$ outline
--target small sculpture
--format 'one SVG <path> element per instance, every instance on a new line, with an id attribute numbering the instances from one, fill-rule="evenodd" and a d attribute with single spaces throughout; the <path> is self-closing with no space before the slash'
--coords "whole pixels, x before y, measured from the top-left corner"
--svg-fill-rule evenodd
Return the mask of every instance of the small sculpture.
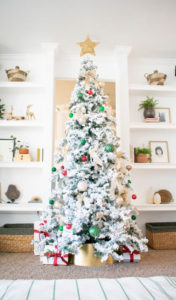
<path id="1" fill-rule="evenodd" d="M 32 105 L 28 105 L 26 111 L 26 118 L 27 120 L 31 120 L 34 119 L 35 120 L 36 119 L 34 113 L 35 112 L 30 112 L 30 107 L 31 109 Z"/>
<path id="2" fill-rule="evenodd" d="M 7 120 L 23 120 L 27 119 L 23 116 L 13 116 L 13 105 L 11 105 L 11 111 L 9 112 L 2 112 L 3 114 L 7 114 L 8 115 Z"/>
<path id="3" fill-rule="evenodd" d="M 8 186 L 7 192 L 5 194 L 10 201 L 10 202 L 8 200 L 8 203 L 15 203 L 13 202 L 20 197 L 20 192 L 15 185 L 11 184 Z"/>

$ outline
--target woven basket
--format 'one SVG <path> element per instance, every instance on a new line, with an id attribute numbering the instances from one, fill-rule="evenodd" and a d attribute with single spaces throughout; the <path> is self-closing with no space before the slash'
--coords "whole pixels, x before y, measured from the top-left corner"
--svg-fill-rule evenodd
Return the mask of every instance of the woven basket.
<path id="1" fill-rule="evenodd" d="M 2 227 L 0 227 L 0 252 L 33 252 L 34 248 L 34 246 L 30 244 L 33 238 L 33 224 L 7 224 Z"/>
<path id="2" fill-rule="evenodd" d="M 176 249 L 176 222 L 170 222 L 166 223 L 147 223 L 146 226 L 146 236 L 148 240 L 148 244 L 151 248 L 161 250 Z"/>
<path id="3" fill-rule="evenodd" d="M 29 71 L 25 72 L 25 71 L 20 70 L 19 66 L 17 66 L 13 69 L 6 70 L 6 73 L 9 81 L 25 81 L 27 78 L 27 74 L 28 76 Z"/>
<path id="4" fill-rule="evenodd" d="M 173 197 L 171 193 L 170 192 L 170 191 L 162 189 L 162 190 L 157 191 L 156 193 L 158 193 L 160 195 L 161 199 L 161 204 L 165 204 L 169 203 L 173 201 Z"/>

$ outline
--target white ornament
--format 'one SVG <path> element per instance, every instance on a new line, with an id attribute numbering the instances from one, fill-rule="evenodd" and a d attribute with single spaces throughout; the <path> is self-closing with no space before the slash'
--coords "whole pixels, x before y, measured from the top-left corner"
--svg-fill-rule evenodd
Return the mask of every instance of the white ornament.
<path id="1" fill-rule="evenodd" d="M 76 109 L 76 113 L 79 114 L 84 113 L 82 114 L 86 113 L 86 111 L 85 107 L 81 107 L 83 108 L 78 108 Z"/>
<path id="2" fill-rule="evenodd" d="M 84 125 L 86 123 L 87 117 L 83 115 L 84 116 L 81 116 L 78 120 L 78 122 L 82 125 Z"/>
<path id="3" fill-rule="evenodd" d="M 85 181 L 80 181 L 77 186 L 79 191 L 83 191 L 83 192 L 87 190 L 87 182 Z"/>
<path id="4" fill-rule="evenodd" d="M 59 209 L 62 205 L 57 199 L 54 203 L 54 207 L 55 209 Z"/>
<path id="5" fill-rule="evenodd" d="M 153 197 L 153 200 L 154 204 L 161 204 L 161 197 L 159 193 L 155 193 Z"/>

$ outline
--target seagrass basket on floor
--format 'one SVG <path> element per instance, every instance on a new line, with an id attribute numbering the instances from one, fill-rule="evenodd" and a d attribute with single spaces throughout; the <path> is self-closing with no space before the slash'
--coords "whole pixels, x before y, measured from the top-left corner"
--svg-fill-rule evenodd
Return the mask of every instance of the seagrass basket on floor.
<path id="1" fill-rule="evenodd" d="M 146 223 L 146 236 L 148 240 L 148 244 L 151 248 L 161 250 L 176 249 L 176 222 L 170 222 L 164 223 L 166 222 L 162 223 Z"/>
<path id="2" fill-rule="evenodd" d="M 33 252 L 33 245 L 31 245 L 31 242 L 33 238 L 33 224 L 6 224 L 2 227 L 0 227 L 0 252 L 12 252 L 10 253 L 17 252 Z"/>

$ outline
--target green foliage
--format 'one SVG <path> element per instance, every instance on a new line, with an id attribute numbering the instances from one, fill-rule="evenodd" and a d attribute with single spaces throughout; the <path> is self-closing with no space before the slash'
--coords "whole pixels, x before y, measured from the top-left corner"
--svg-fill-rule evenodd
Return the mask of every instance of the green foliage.
<path id="1" fill-rule="evenodd" d="M 152 97 L 148 97 L 147 95 L 146 100 L 142 101 L 139 105 L 139 109 L 138 110 L 144 109 L 146 107 L 150 107 L 148 106 L 153 107 L 154 107 L 158 104 L 158 100 L 156 100 Z"/>
<path id="2" fill-rule="evenodd" d="M 1 104 L 0 102 L 0 119 L 3 119 L 4 118 L 4 114 L 3 113 L 5 110 L 5 104 Z M 0 101 L 1 103 L 1 98 Z"/>
<path id="3" fill-rule="evenodd" d="M 135 149 L 135 153 L 136 155 L 141 154 L 150 154 L 151 152 L 151 150 L 147 148 L 139 148 L 139 147 Z"/>
<path id="4" fill-rule="evenodd" d="M 14 149 L 15 151 L 20 149 L 23 148 L 29 148 L 29 147 L 24 141 L 23 144 L 20 140 L 16 140 L 18 139 L 12 135 L 10 136 L 13 140 L 14 138 Z"/>

